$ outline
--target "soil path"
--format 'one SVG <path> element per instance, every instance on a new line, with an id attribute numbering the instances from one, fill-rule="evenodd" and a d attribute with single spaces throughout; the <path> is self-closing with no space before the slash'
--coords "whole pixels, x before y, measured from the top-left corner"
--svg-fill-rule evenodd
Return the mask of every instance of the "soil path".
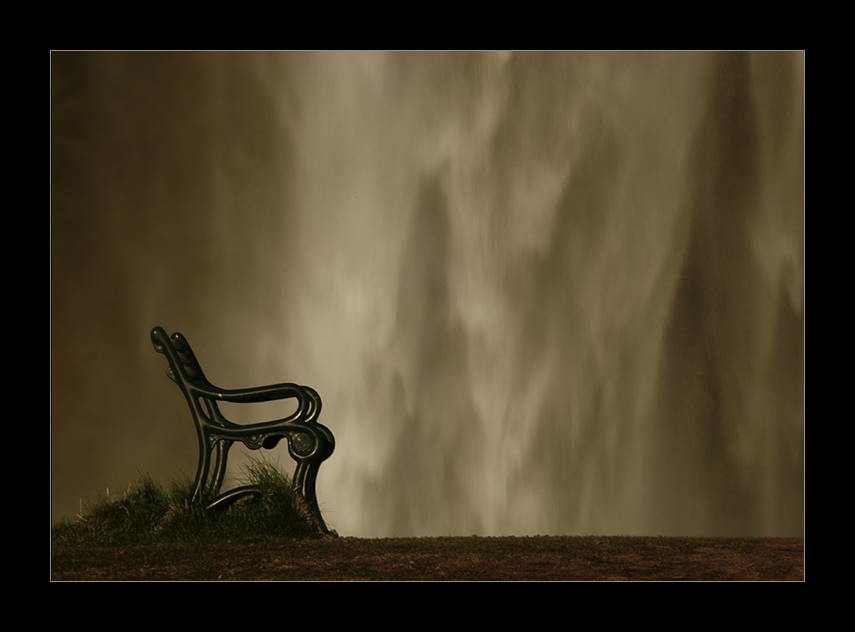
<path id="1" fill-rule="evenodd" d="M 648 581 L 804 581 L 804 539 L 759 538 L 755 539 L 607 537 L 472 537 L 364 539 L 356 538 L 280 540 L 260 543 L 216 545 L 173 545 L 57 550 L 52 553 L 51 579 L 55 581 L 299 581 L 589 581 L 615 580 Z"/>

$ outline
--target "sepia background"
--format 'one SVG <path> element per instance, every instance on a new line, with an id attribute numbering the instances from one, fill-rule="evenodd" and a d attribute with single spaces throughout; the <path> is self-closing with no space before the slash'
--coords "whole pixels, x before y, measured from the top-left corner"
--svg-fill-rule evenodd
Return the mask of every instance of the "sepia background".
<path id="1" fill-rule="evenodd" d="M 88 498 L 120 492 L 144 473 L 163 481 L 196 472 L 197 441 L 189 411 L 148 338 L 154 325 L 186 334 L 211 381 L 226 389 L 294 381 L 315 387 L 325 401 L 321 421 L 336 435 L 336 451 L 320 470 L 317 493 L 328 524 L 344 536 L 593 534 L 799 536 L 804 529 L 804 52 L 308 52 L 52 52 L 51 60 L 51 519 L 76 514 Z M 226 412 L 246 421 L 259 421 L 280 411 L 253 406 Z M 236 450 L 229 485 L 254 454 Z M 284 445 L 268 456 L 285 469 L 293 467 Z"/>

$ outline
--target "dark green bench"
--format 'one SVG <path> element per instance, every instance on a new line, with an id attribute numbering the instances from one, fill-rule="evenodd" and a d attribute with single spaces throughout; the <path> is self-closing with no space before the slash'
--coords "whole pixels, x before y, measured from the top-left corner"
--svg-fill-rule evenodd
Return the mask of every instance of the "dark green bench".
<path id="1" fill-rule="evenodd" d="M 204 503 L 210 509 L 226 506 L 247 495 L 261 495 L 256 486 L 243 486 L 221 493 L 229 449 L 236 440 L 253 450 L 274 448 L 283 437 L 287 440 L 290 455 L 297 463 L 293 479 L 295 490 L 305 499 L 320 534 L 336 536 L 326 525 L 319 509 L 316 494 L 316 480 L 320 465 L 334 451 L 334 438 L 329 429 L 316 422 L 321 410 L 321 400 L 315 389 L 291 383 L 232 390 L 218 388 L 207 380 L 189 344 L 182 334 L 175 332 L 170 337 L 162 327 L 155 327 L 151 333 L 154 350 L 166 356 L 169 363 L 167 374 L 181 389 L 189 405 L 197 428 L 200 450 L 199 461 L 192 494 L 192 501 Z M 251 424 L 237 424 L 225 418 L 218 407 L 218 402 L 246 403 L 275 401 L 292 398 L 297 400 L 297 411 L 283 419 Z"/>

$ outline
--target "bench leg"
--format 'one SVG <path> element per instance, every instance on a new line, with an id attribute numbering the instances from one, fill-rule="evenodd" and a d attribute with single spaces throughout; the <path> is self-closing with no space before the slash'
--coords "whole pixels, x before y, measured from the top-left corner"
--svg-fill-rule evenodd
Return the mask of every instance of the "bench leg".
<path id="1" fill-rule="evenodd" d="M 208 438 L 201 431 L 199 434 L 199 460 L 191 498 L 192 502 L 200 502 L 206 494 L 207 490 L 205 489 L 210 467 L 210 450 Z"/>
<path id="2" fill-rule="evenodd" d="M 227 466 L 228 454 L 230 448 L 233 442 L 228 440 L 218 440 L 214 446 L 215 456 L 215 465 L 209 489 L 210 497 L 215 497 L 219 495 L 225 476 Z"/>
<path id="3" fill-rule="evenodd" d="M 320 465 L 320 462 L 315 462 L 299 461 L 294 476 L 294 481 L 295 490 L 306 502 L 313 521 L 321 534 L 335 537 L 339 534 L 327 527 L 320 511 L 316 494 L 316 481 Z"/>
<path id="4" fill-rule="evenodd" d="M 233 442 L 229 440 L 219 439 L 214 439 L 212 444 L 211 438 L 201 432 L 199 438 L 200 448 L 199 461 L 191 499 L 195 502 L 202 501 L 206 502 L 219 494 L 226 472 L 229 448 Z M 212 461 L 213 452 L 213 470 L 211 469 Z"/>

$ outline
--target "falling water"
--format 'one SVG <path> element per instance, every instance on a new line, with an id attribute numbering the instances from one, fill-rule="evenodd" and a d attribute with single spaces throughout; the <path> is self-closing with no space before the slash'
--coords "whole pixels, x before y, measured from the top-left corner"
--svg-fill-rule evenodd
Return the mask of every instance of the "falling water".
<path id="1" fill-rule="evenodd" d="M 100 107 L 89 178 L 100 220 L 87 220 L 101 254 L 73 278 L 79 284 L 116 260 L 123 300 L 94 289 L 103 304 L 111 301 L 112 337 L 133 338 L 134 374 L 151 390 L 146 415 L 181 401 L 168 398 L 159 360 L 145 345 L 147 329 L 158 323 L 206 346 L 199 358 L 225 387 L 293 380 L 313 385 L 324 398 L 323 422 L 336 433 L 337 451 L 321 470 L 318 493 L 328 521 L 341 533 L 360 536 L 566 534 L 798 535 L 803 532 L 804 321 L 804 55 L 787 53 L 314 53 L 128 55 L 92 61 L 90 99 Z M 145 124 L 117 115 L 128 135 L 103 131 L 121 81 L 124 98 Z M 64 339 L 59 319 L 69 311 L 54 290 L 54 339 Z M 133 106 L 152 82 L 162 97 Z M 141 170 L 155 175 L 130 194 Z M 54 267 L 63 241 L 54 228 Z"/>

